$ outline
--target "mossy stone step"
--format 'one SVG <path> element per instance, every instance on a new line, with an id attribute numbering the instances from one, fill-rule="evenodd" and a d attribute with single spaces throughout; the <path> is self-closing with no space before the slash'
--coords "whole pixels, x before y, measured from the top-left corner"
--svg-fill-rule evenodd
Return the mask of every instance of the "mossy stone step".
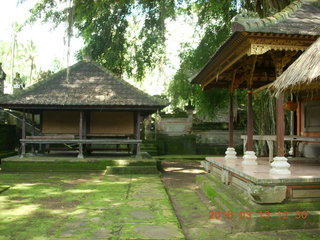
<path id="1" fill-rule="evenodd" d="M 18 155 L 14 157 L 8 158 L 3 160 L 1 166 L 2 171 L 13 172 L 39 172 L 43 171 L 50 172 L 65 172 L 88 171 L 106 171 L 107 166 L 112 167 L 145 167 L 156 168 L 157 164 L 156 160 L 150 158 L 146 159 L 140 158 L 133 158 L 111 159 L 92 158 L 82 159 L 72 158 L 68 159 L 64 158 L 44 157 L 40 156 L 20 158 Z"/>
<path id="2" fill-rule="evenodd" d="M 146 160 L 140 159 L 125 159 L 123 160 L 106 160 L 106 166 L 141 166 L 156 166 L 156 161 L 151 159 Z"/>
<path id="3" fill-rule="evenodd" d="M 75 162 L 67 161 L 56 161 L 52 162 L 36 161 L 26 161 L 20 160 L 22 161 L 2 161 L 1 166 L 1 171 L 14 172 L 44 172 L 42 171 L 51 172 L 56 172 L 54 171 L 63 172 L 86 171 L 101 171 L 105 170 L 106 166 L 106 161 L 94 161 L 90 162 L 80 161 Z"/>
<path id="4" fill-rule="evenodd" d="M 155 166 L 107 166 L 106 171 L 107 174 L 155 174 L 159 173 L 157 167 Z"/>
<path id="5" fill-rule="evenodd" d="M 148 152 L 151 156 L 155 156 L 158 155 L 158 151 L 157 146 L 155 141 L 143 141 L 143 143 L 141 145 L 141 151 Z"/>

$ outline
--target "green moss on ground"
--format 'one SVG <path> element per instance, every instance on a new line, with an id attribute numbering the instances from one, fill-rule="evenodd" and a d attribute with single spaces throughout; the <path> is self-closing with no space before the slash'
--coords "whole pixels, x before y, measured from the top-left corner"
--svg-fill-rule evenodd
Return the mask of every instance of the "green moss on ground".
<path id="1" fill-rule="evenodd" d="M 40 156 L 20 158 L 19 156 L 16 156 L 3 160 L 1 165 L 2 171 L 9 172 L 68 172 L 91 171 L 103 171 L 107 170 L 111 174 L 135 174 L 143 174 L 148 173 L 153 174 L 158 173 L 157 168 L 157 164 L 156 160 L 152 159 L 126 158 L 113 159 L 95 158 L 88 158 L 81 160 L 74 158 L 59 157 L 55 158 L 55 157 Z"/>
<path id="2" fill-rule="evenodd" d="M 79 171 L 101 171 L 105 170 L 106 166 L 106 161 L 84 162 L 57 161 L 55 162 L 38 162 L 26 161 L 20 160 L 22 161 L 3 161 L 1 165 L 2 171 L 11 172 L 35 172 L 58 171 L 62 172 Z"/>
<path id="3" fill-rule="evenodd" d="M 265 204 L 263 205 L 252 202 L 246 194 L 233 187 L 222 184 L 218 178 L 212 175 L 208 175 L 197 176 L 197 183 L 210 200 L 217 206 L 220 211 L 232 211 L 233 215 L 232 223 L 234 227 L 244 231 L 265 231 L 287 229 L 319 228 L 320 224 L 320 217 L 319 213 L 320 205 L 320 201 L 304 202 L 291 202 L 279 204 Z M 296 211 L 307 211 L 309 216 L 305 219 L 296 219 Z M 289 212 L 288 218 L 278 218 L 278 211 L 283 212 Z M 248 219 L 243 219 L 241 216 L 241 212 L 248 212 L 252 216 Z M 266 211 L 271 212 L 271 217 L 265 220 L 264 215 L 260 215 L 260 210 L 262 214 Z"/>
<path id="4" fill-rule="evenodd" d="M 96 173 L 5 173 L 1 172 L 0 181 L 10 185 L 10 189 L 0 194 L 0 225 L 1 239 L 126 239 L 153 239 L 149 237 L 153 232 L 152 227 L 159 230 L 164 239 L 184 239 L 182 232 L 168 197 L 158 176 L 154 175 L 107 175 Z M 170 228 L 170 232 L 165 230 Z"/>

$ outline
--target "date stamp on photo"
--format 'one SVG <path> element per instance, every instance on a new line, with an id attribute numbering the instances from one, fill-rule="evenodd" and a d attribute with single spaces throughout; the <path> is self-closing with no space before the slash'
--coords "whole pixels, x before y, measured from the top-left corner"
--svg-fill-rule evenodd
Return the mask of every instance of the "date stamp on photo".
<path id="1" fill-rule="evenodd" d="M 282 211 L 273 212 L 267 211 L 260 211 L 256 212 L 248 211 L 242 211 L 236 212 L 230 211 L 210 210 L 209 213 L 210 214 L 209 219 L 250 219 L 254 218 L 267 219 L 277 218 L 282 219 L 303 219 L 301 220 L 307 219 L 308 215 L 308 211 L 294 211 L 296 212 Z"/>

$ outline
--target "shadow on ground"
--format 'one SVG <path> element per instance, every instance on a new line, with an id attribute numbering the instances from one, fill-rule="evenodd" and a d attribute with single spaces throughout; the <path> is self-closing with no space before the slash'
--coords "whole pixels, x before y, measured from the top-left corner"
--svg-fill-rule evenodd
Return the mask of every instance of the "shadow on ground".
<path id="1" fill-rule="evenodd" d="M 0 194 L 0 239 L 38 239 L 162 239 L 184 239 L 183 235 L 162 183 L 158 175 L 107 175 L 95 173 L 52 173 L 48 174 L 38 173 L 0 173 L 0 183 L 10 187 Z"/>

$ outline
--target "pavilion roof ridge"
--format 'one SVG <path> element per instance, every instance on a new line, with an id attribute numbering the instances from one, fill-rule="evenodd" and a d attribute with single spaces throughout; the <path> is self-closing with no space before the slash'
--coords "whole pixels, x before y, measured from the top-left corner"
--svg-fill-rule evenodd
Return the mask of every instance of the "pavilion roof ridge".
<path id="1" fill-rule="evenodd" d="M 314 3 L 319 2 L 316 0 L 298 0 L 293 2 L 286 7 L 281 11 L 276 13 L 272 16 L 267 17 L 263 18 L 255 17 L 257 18 L 249 17 L 243 17 L 240 15 L 235 16 L 235 20 L 232 24 L 232 30 L 233 32 L 242 31 L 246 31 L 250 32 L 252 31 L 257 32 L 259 29 L 267 27 L 281 22 L 287 19 L 298 10 L 305 4 L 307 5 L 311 5 Z"/>
<path id="2" fill-rule="evenodd" d="M 119 82 L 129 87 L 133 90 L 140 94 L 144 95 L 149 98 L 153 98 L 156 101 L 160 101 L 162 104 L 167 105 L 169 104 L 169 102 L 165 100 L 155 96 L 149 94 L 141 90 L 128 82 L 124 80 L 120 77 L 109 71 L 104 67 L 97 63 L 93 61 L 87 61 L 94 65 L 103 71 L 106 72 Z"/>
<path id="3" fill-rule="evenodd" d="M 0 98 L 0 105 L 5 106 L 25 106 L 29 105 L 36 106 L 86 106 L 113 107 L 124 108 L 124 106 L 132 106 L 143 109 L 155 109 L 162 108 L 168 105 L 168 101 L 146 93 L 120 78 L 111 73 L 98 63 L 91 61 L 80 61 L 69 67 L 70 71 L 70 78 L 68 82 L 66 81 L 67 67 L 41 81 L 25 89 L 20 91 L 13 95 L 7 95 Z"/>

